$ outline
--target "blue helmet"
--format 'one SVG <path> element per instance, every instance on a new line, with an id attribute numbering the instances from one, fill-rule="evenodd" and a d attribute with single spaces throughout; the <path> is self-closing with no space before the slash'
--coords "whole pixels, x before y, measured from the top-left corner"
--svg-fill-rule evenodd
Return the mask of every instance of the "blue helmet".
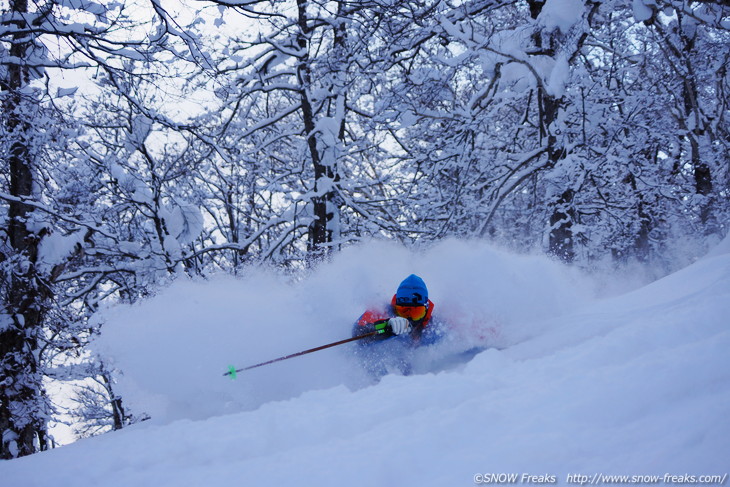
<path id="1" fill-rule="evenodd" d="M 401 306 L 409 306 L 426 305 L 428 302 L 428 291 L 424 281 L 415 274 L 412 274 L 401 282 L 396 292 L 395 300 L 395 304 Z"/>

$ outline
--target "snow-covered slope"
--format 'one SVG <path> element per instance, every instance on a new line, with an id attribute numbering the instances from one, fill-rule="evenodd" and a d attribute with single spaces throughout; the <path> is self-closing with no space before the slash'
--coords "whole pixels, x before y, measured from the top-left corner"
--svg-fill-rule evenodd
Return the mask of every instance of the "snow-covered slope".
<path id="1" fill-rule="evenodd" d="M 577 475 L 658 475 L 655 484 L 671 484 L 669 475 L 726 475 L 730 467 L 730 254 L 720 251 L 679 272 L 627 294 L 595 300 L 590 282 L 543 258 L 514 256 L 479 244 L 450 241 L 422 254 L 385 244 L 372 244 L 347 251 L 304 281 L 293 285 L 261 272 L 237 280 L 222 277 L 205 283 L 180 282 L 145 304 L 109 311 L 100 347 L 125 374 L 120 386 L 130 404 L 153 415 L 153 419 L 126 429 L 30 457 L 0 463 L 2 486 L 225 486 L 231 485 L 402 486 L 471 486 L 486 474 L 519 474 L 516 483 L 543 480 L 565 485 Z M 222 376 L 228 364 L 243 366 L 349 336 L 350 324 L 367 304 L 390 296 L 398 282 L 412 271 L 424 277 L 442 318 L 447 318 L 454 331 L 440 347 L 422 351 L 421 364 L 438 363 L 449 353 L 477 345 L 496 345 L 460 366 L 408 376 L 388 376 L 375 386 L 368 383 L 344 346 L 246 372 L 233 381 Z"/>

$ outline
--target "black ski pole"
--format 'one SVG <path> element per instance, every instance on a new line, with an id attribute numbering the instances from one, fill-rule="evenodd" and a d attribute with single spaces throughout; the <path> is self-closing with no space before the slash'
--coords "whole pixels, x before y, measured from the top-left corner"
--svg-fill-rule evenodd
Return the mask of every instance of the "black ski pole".
<path id="1" fill-rule="evenodd" d="M 234 366 L 229 366 L 229 370 L 222 375 L 226 376 L 231 375 L 234 380 L 238 372 L 248 370 L 281 361 L 296 357 L 336 346 L 361 339 L 381 333 L 383 331 L 377 330 L 365 334 L 331 343 L 310 349 L 284 356 L 246 367 L 235 370 Z"/>

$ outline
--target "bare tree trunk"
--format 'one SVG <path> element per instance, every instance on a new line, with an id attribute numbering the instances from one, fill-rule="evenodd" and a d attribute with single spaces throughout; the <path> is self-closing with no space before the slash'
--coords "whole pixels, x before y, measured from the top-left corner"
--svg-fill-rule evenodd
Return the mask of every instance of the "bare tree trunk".
<path id="1" fill-rule="evenodd" d="M 112 383 L 111 374 L 106 369 L 102 367 L 101 374 L 102 382 L 108 394 L 112 411 L 112 430 L 119 430 L 129 424 L 129 418 L 125 412 L 122 402 L 122 398 L 114 393 Z"/>
<path id="2" fill-rule="evenodd" d="M 686 23 L 692 24 L 697 20 L 688 18 L 683 14 L 678 14 L 679 27 L 676 33 L 676 44 L 669 32 L 658 23 L 651 24 L 665 39 L 667 61 L 676 67 L 676 74 L 682 78 L 682 87 L 678 102 L 683 112 L 683 117 L 679 117 L 678 121 L 690 148 L 689 158 L 694 174 L 694 186 L 695 194 L 702 196 L 699 205 L 699 220 L 707 235 L 717 232 L 717 224 L 713 221 L 712 208 L 714 194 L 712 168 L 707 162 L 711 157 L 711 153 L 707 149 L 715 144 L 715 136 L 712 130 L 710 121 L 700 105 L 700 90 L 698 86 L 698 74 L 695 70 L 693 60 L 700 56 L 696 49 L 697 30 L 693 28 L 686 29 L 682 26 Z"/>
<path id="3" fill-rule="evenodd" d="M 336 187 L 338 176 L 336 157 L 326 153 L 328 144 L 324 137 L 317 131 L 316 116 L 309 94 L 312 81 L 309 55 L 305 54 L 299 60 L 298 71 L 300 90 L 301 108 L 308 147 L 314 173 L 314 195 L 311 199 L 313 208 L 313 220 L 309 227 L 308 250 L 311 259 L 315 261 L 330 255 L 338 223 L 337 194 Z M 297 45 L 305 53 L 309 47 L 311 30 L 306 9 L 308 0 L 297 0 L 298 10 L 298 21 L 300 32 Z M 336 28 L 334 34 L 333 57 L 337 57 L 338 51 L 344 43 L 344 35 L 345 23 Z M 344 62 L 344 59 L 334 59 L 333 63 Z M 338 14 L 341 13 L 342 4 L 338 4 Z M 340 138 L 344 130 L 339 130 Z M 338 94 L 332 94 L 336 98 Z"/>
<path id="4" fill-rule="evenodd" d="M 575 254 L 575 244 L 574 225 L 577 221 L 577 212 L 574 205 L 575 189 L 571 187 L 571 181 L 565 181 L 563 186 L 556 192 L 559 196 L 549 203 L 551 209 L 549 237 L 549 252 L 567 262 L 573 261 Z M 556 124 L 561 106 L 564 102 L 564 98 L 555 96 L 547 92 L 546 87 L 540 83 L 537 93 L 540 139 L 547 145 L 548 168 L 552 168 L 567 156 L 566 148 L 564 142 L 558 139 L 559 129 Z M 551 32 L 543 38 L 543 33 L 539 29 L 533 36 L 536 52 L 543 55 L 556 56 L 561 40 L 556 37 L 557 33 Z M 531 18 L 537 19 L 545 4 L 545 0 L 528 0 Z M 570 58 L 575 57 L 579 51 L 586 36 L 584 32 L 571 47 Z M 595 3 L 585 7 L 589 9 L 588 18 L 592 16 L 599 4 Z"/>
<path id="5" fill-rule="evenodd" d="M 39 342 L 46 290 L 38 274 L 36 266 L 41 235 L 33 229 L 33 207 L 22 201 L 33 196 L 34 177 L 29 143 L 31 126 L 24 113 L 23 87 L 28 83 L 28 68 L 16 61 L 8 64 L 6 79 L 1 82 L 4 95 L 4 123 L 11 138 L 8 160 L 10 183 L 9 192 L 14 199 L 9 202 L 7 231 L 10 256 L 4 256 L 5 278 L 3 283 L 6 321 L 0 328 L 0 411 L 0 458 L 12 458 L 30 454 L 46 447 L 46 422 L 48 407 L 38 363 Z M 11 59 L 24 60 L 29 46 L 27 34 L 16 34 L 10 49 Z M 28 10 L 27 0 L 11 1 L 11 11 L 16 14 L 26 14 Z M 15 20 L 16 27 L 25 28 L 24 21 Z"/>

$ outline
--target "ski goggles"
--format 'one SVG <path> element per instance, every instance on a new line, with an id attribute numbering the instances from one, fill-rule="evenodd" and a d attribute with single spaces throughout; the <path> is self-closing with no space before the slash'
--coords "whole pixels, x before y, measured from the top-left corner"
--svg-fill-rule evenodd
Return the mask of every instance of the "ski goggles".
<path id="1" fill-rule="evenodd" d="M 416 321 L 423 319 L 425 316 L 428 308 L 424 305 L 410 306 L 395 305 L 395 311 L 398 316 L 410 319 Z"/>

